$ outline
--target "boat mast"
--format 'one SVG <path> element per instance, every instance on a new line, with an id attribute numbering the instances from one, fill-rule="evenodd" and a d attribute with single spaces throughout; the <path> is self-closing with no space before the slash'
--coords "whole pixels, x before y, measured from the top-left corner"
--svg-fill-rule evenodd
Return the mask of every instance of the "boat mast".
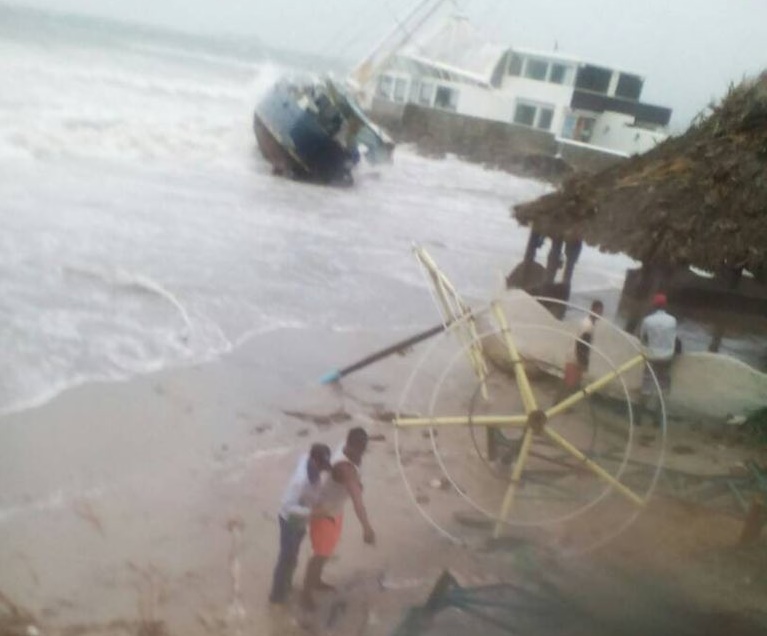
<path id="1" fill-rule="evenodd" d="M 351 72 L 350 78 L 354 80 L 360 88 L 364 88 L 376 71 L 428 21 L 432 18 L 443 5 L 452 0 L 420 0 L 403 21 L 399 22 L 396 26 Z"/>

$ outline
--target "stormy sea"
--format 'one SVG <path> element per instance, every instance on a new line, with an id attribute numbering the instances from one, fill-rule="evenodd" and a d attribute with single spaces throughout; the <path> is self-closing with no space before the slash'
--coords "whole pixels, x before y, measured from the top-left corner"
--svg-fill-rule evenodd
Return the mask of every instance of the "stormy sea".
<path id="1" fill-rule="evenodd" d="M 439 159 L 421 157 L 413 148 L 398 147 L 392 166 L 360 167 L 354 187 L 336 189 L 297 183 L 276 177 L 258 153 L 252 129 L 253 105 L 279 74 L 306 69 L 310 61 L 239 38 L 205 37 L 89 19 L 0 7 L 0 348 L 0 412 L 16 411 L 45 401 L 65 389 L 82 382 L 120 380 L 165 367 L 193 364 L 219 356 L 257 335 L 285 329 L 380 330 L 399 334 L 429 326 L 438 318 L 427 285 L 412 255 L 412 244 L 424 244 L 467 298 L 489 299 L 523 254 L 527 233 L 510 217 L 510 206 L 545 193 L 551 186 L 447 157 Z M 584 249 L 574 283 L 580 298 L 619 291 L 629 259 Z M 724 340 L 724 349 L 753 349 L 749 334 Z M 700 348 L 705 348 L 705 329 L 701 327 Z"/>

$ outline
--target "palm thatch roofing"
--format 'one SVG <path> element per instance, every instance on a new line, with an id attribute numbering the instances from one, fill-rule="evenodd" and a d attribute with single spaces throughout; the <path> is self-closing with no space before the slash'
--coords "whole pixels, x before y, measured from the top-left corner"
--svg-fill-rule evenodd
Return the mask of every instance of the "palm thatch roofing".
<path id="1" fill-rule="evenodd" d="M 579 174 L 566 181 L 558 191 L 531 202 L 516 206 L 513 213 L 520 222 L 547 236 L 569 240 L 579 239 L 608 252 L 623 252 L 640 261 L 668 265 L 693 265 L 713 272 L 725 267 L 764 271 L 767 266 L 767 74 L 766 70 L 760 77 L 735 86 L 707 117 L 699 117 L 684 135 L 670 138 L 645 154 L 631 158 L 594 175 Z"/>

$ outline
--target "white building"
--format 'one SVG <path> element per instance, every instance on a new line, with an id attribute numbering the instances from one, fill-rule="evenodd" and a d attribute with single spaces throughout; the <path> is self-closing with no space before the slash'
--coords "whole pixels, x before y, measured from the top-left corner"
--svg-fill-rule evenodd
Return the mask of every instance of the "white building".
<path id="1" fill-rule="evenodd" d="M 465 116 L 500 121 L 550 132 L 560 143 L 586 146 L 607 152 L 626 156 L 646 151 L 667 137 L 671 109 L 640 102 L 644 79 L 641 75 L 563 55 L 495 44 L 486 41 L 465 17 L 453 16 L 438 24 L 430 32 L 411 39 L 386 60 L 364 83 L 363 94 L 369 108 L 376 99 L 405 104 L 409 102 L 428 108 L 452 111 Z"/>

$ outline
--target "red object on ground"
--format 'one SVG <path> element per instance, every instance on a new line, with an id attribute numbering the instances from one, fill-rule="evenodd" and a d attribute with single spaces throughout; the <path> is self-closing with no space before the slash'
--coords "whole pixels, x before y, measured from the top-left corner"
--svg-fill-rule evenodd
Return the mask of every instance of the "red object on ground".
<path id="1" fill-rule="evenodd" d="M 564 382 L 566 387 L 570 389 L 574 389 L 580 386 L 582 375 L 582 370 L 580 365 L 575 362 L 569 362 L 565 364 L 564 375 Z"/>

